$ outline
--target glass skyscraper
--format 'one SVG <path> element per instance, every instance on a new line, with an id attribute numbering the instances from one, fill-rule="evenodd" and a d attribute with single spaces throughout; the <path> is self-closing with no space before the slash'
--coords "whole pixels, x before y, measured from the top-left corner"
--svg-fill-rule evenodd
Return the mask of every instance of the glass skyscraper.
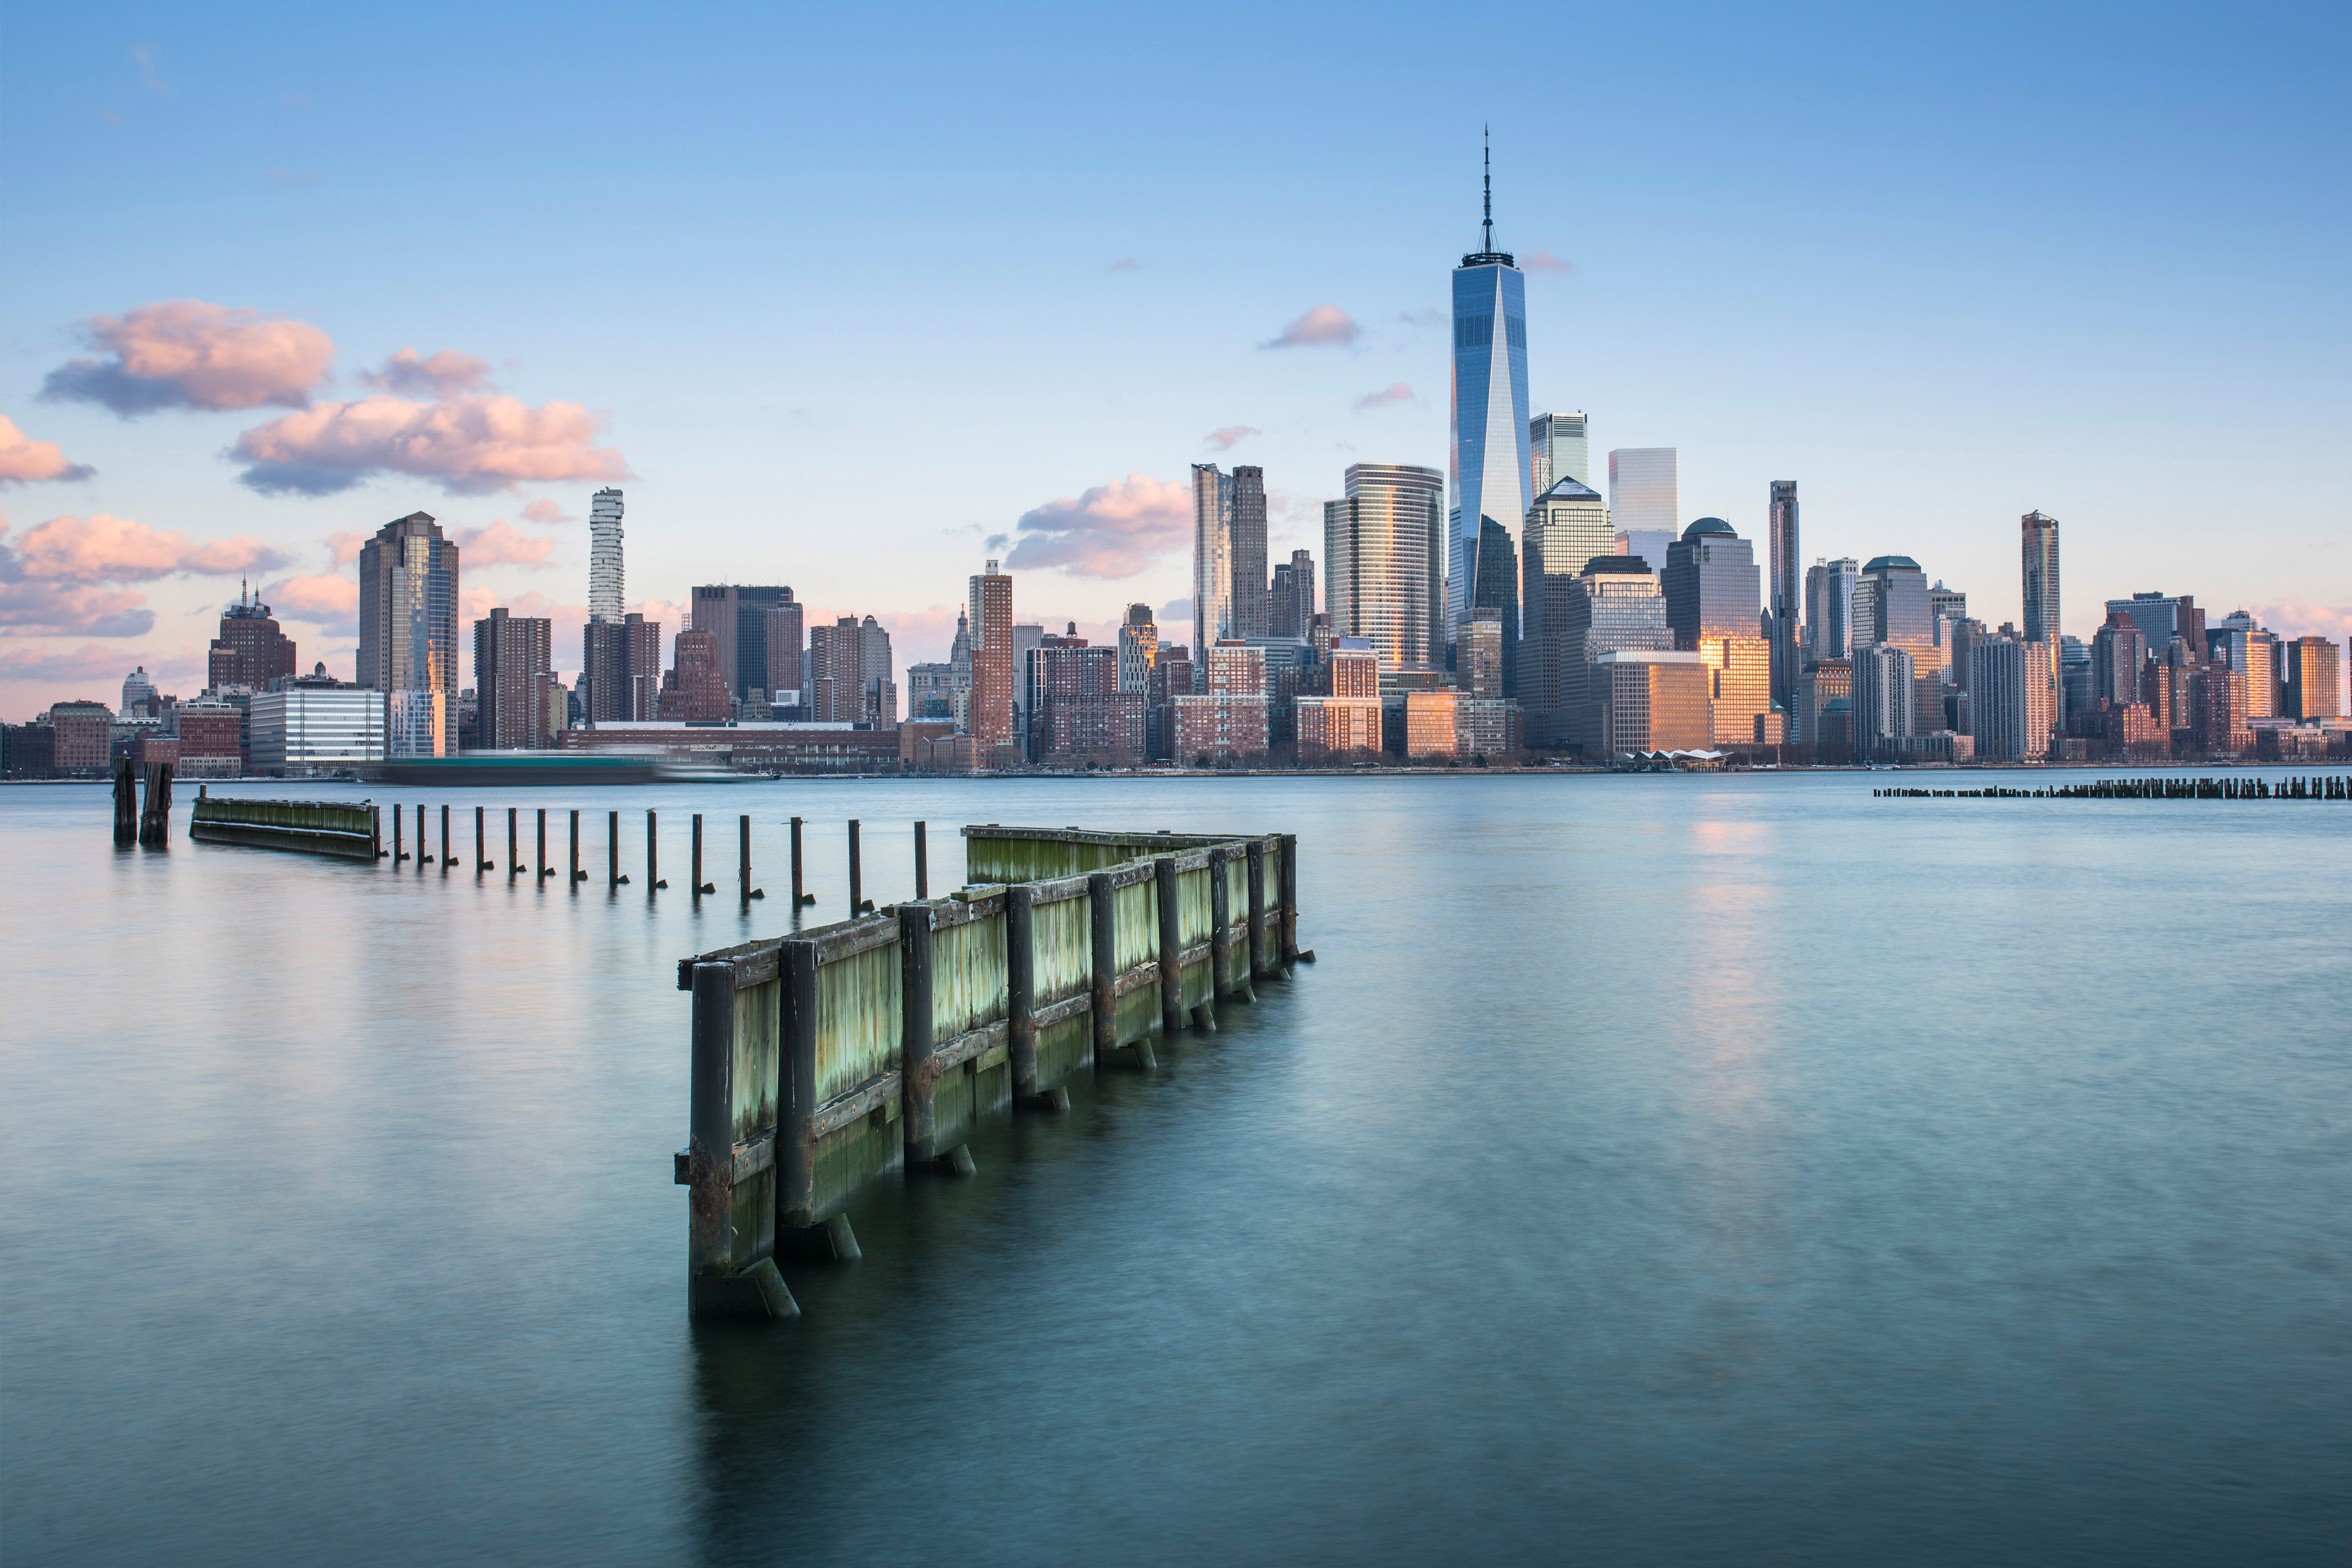
<path id="1" fill-rule="evenodd" d="M 1591 483 L 1586 416 L 1580 412 L 1546 414 L 1535 417 L 1530 424 L 1530 458 L 1533 492 L 1540 498 L 1560 479 L 1570 479 L 1586 487 Z"/>
<path id="2" fill-rule="evenodd" d="M 2024 640 L 2043 648 L 2048 687 L 2047 716 L 2054 729 L 2063 729 L 2065 721 L 2063 681 L 2059 662 L 2062 636 L 2058 521 L 2034 510 L 2021 519 L 2022 612 L 2020 619 Z"/>
<path id="3" fill-rule="evenodd" d="M 1663 532 L 1672 537 L 1680 531 L 1677 448 L 1617 448 L 1609 454 L 1609 503 L 1615 528 L 1630 534 Z M 1648 563 L 1654 572 L 1662 569 L 1663 558 Z"/>
<path id="4" fill-rule="evenodd" d="M 1334 635 L 1369 638 L 1385 671 L 1428 670 L 1441 667 L 1444 657 L 1444 603 L 1438 593 L 1443 560 L 1444 477 L 1433 468 L 1413 466 L 1358 463 L 1345 470 L 1346 499 L 1325 503 L 1325 595 Z"/>
<path id="5" fill-rule="evenodd" d="M 1493 521 L 1515 544 L 1533 499 L 1526 353 L 1525 279 L 1511 256 L 1492 247 L 1491 182 L 1489 178 L 1481 251 L 1465 255 L 1452 276 L 1454 348 L 1451 395 L 1451 507 L 1446 570 L 1445 625 L 1448 630 L 1467 617 L 1480 586 L 1501 580 L 1499 574 L 1479 570 L 1484 523 Z"/>
<path id="6" fill-rule="evenodd" d="M 1218 640 L 1233 635 L 1232 573 L 1232 527 L 1234 479 L 1221 472 L 1214 464 L 1193 464 L 1192 468 L 1194 512 L 1194 540 L 1192 582 L 1193 651 L 1199 658 Z"/>
<path id="7" fill-rule="evenodd" d="M 359 563 L 360 595 L 358 684 L 387 693 L 387 705 L 400 720 L 401 754 L 446 755 L 456 750 L 458 661 L 459 551 L 428 513 L 416 512 L 387 524 L 362 547 Z"/>

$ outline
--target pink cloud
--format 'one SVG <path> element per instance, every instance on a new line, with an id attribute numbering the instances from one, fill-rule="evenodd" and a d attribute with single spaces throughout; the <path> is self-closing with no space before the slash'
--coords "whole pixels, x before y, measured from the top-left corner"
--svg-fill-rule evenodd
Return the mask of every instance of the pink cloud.
<path id="1" fill-rule="evenodd" d="M 1278 336 L 1260 344 L 1260 348 L 1274 349 L 1299 346 L 1346 345 L 1354 343 L 1360 335 L 1360 329 L 1349 314 L 1334 305 L 1318 305 L 1288 323 Z"/>
<path id="2" fill-rule="evenodd" d="M 522 508 L 520 514 L 526 521 L 541 525 L 550 525 L 577 521 L 574 516 L 565 513 L 559 503 L 546 499 L 531 500 Z"/>
<path id="3" fill-rule="evenodd" d="M 85 466 L 68 463 L 58 444 L 33 440 L 26 437 L 13 420 L 0 415 L 0 486 L 53 480 L 80 480 L 91 477 L 95 470 Z"/>
<path id="4" fill-rule="evenodd" d="M 45 580 L 0 577 L 0 626 L 10 637 L 78 635 L 110 637 L 142 637 L 152 630 L 155 620 L 143 595 L 135 592 Z"/>
<path id="5" fill-rule="evenodd" d="M 1414 395 L 1409 384 L 1398 381 L 1386 387 L 1366 395 L 1355 400 L 1353 407 L 1360 411 L 1383 407 L 1412 401 Z"/>
<path id="6" fill-rule="evenodd" d="M 456 533 L 462 565 L 466 568 L 506 564 L 537 567 L 547 566 L 557 542 L 551 537 L 529 535 L 499 518 L 484 528 L 457 530 Z"/>
<path id="7" fill-rule="evenodd" d="M 1539 251 L 1520 259 L 1523 270 L 1532 273 L 1548 273 L 1566 276 L 1572 271 L 1571 263 L 1544 251 Z"/>
<path id="8" fill-rule="evenodd" d="M 471 395 L 429 404 L 381 395 L 348 403 L 328 403 L 273 421 L 240 435 L 233 455 L 248 464 L 242 481 L 258 491 L 327 495 L 351 488 L 374 473 L 392 472 L 433 479 L 452 494 L 478 494 L 510 489 L 518 482 L 630 478 L 623 455 L 593 444 L 603 417 L 575 404 L 554 401 L 535 409 L 509 395 Z"/>
<path id="9" fill-rule="evenodd" d="M 257 574 L 284 566 L 288 559 L 282 552 L 244 535 L 198 545 L 176 531 L 158 531 L 134 521 L 100 513 L 83 518 L 68 515 L 52 518 L 29 530 L 13 549 L 0 541 L 0 578 L 86 583 L 144 581 L 173 574 Z"/>
<path id="10" fill-rule="evenodd" d="M 627 606 L 628 612 L 640 614 L 648 622 L 657 622 L 664 627 L 666 634 L 673 634 L 686 626 L 688 619 L 688 606 L 685 604 L 657 599 L 646 599 L 632 606 Z"/>
<path id="11" fill-rule="evenodd" d="M 44 399 L 95 402 L 127 418 L 172 407 L 227 411 L 272 405 L 299 408 L 309 406 L 311 393 L 328 374 L 335 351 L 327 334 L 313 326 L 189 299 L 139 306 L 119 317 L 95 316 L 83 327 L 86 339 L 110 357 L 75 359 L 48 374 L 41 395 Z"/>
<path id="12" fill-rule="evenodd" d="M 354 531 L 340 531 L 329 535 L 324 542 L 329 551 L 331 559 L 331 570 L 337 570 L 352 564 L 356 562 L 365 542 L 365 535 Z"/>
<path id="13" fill-rule="evenodd" d="M 1144 572 L 1155 557 L 1190 546 L 1192 523 L 1191 492 L 1183 483 L 1158 479 L 1138 473 L 1122 481 L 1090 488 L 1076 500 L 1057 499 L 1024 513 L 1015 525 L 1016 542 L 1006 563 L 1013 569 L 1056 568 L 1075 575 L 1116 579 Z"/>
<path id="14" fill-rule="evenodd" d="M 396 352 L 377 370 L 362 373 L 361 379 L 367 384 L 399 395 L 446 397 L 483 390 L 488 386 L 490 366 L 487 361 L 452 350 L 443 350 L 429 357 L 420 357 L 413 346 Z"/>
<path id="15" fill-rule="evenodd" d="M 161 79 L 156 68 L 154 51 L 146 46 L 131 49 L 131 58 L 139 66 L 142 87 L 157 96 L 167 98 L 173 96 L 173 89 Z"/>
<path id="16" fill-rule="evenodd" d="M 2258 622 L 2284 640 L 2307 636 L 2322 636 L 2340 644 L 2352 635 L 2352 607 L 2330 606 L 2292 598 L 2275 604 L 2252 606 Z M 2209 620 L 2215 617 L 2209 610 Z"/>
<path id="17" fill-rule="evenodd" d="M 267 585 L 261 595 L 279 617 L 314 624 L 330 636 L 351 637 L 356 635 L 359 590 L 355 580 L 337 575 L 293 576 Z"/>
<path id="18" fill-rule="evenodd" d="M 1229 426 L 1211 432 L 1205 439 L 1205 444 L 1220 451 L 1228 450 L 1244 439 L 1263 434 L 1258 428 L 1242 426 Z"/>

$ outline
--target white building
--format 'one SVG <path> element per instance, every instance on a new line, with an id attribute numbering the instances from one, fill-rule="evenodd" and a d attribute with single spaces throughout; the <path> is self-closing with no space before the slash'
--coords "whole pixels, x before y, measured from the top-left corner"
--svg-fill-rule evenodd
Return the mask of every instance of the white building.
<path id="1" fill-rule="evenodd" d="M 252 772 L 263 775 L 300 776 L 383 761 L 387 754 L 387 693 L 350 685 L 299 685 L 289 682 L 281 689 L 254 695 L 248 711 Z"/>

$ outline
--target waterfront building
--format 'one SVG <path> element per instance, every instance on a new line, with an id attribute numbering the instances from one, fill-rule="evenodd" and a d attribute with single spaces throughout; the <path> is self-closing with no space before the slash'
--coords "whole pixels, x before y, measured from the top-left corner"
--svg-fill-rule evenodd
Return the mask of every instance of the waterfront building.
<path id="1" fill-rule="evenodd" d="M 1535 416 L 1529 426 L 1531 488 L 1535 496 L 1541 497 L 1564 478 L 1589 488 L 1591 481 L 1586 416 L 1582 412 L 1546 414 Z"/>
<path id="2" fill-rule="evenodd" d="M 629 612 L 617 624 L 591 622 L 583 626 L 584 717 L 588 723 L 649 721 L 656 717 L 661 681 L 661 622 L 646 620 L 641 613 Z"/>
<path id="3" fill-rule="evenodd" d="M 275 690 L 254 694 L 248 709 L 252 772 L 268 776 L 302 777 L 383 762 L 390 753 L 389 692 L 330 679 L 320 674 L 282 680 Z"/>
<path id="4" fill-rule="evenodd" d="M 1237 639 L 1223 639 L 1208 649 L 1202 692 L 1171 697 L 1175 760 L 1181 762 L 1199 759 L 1246 759 L 1264 755 L 1271 743 L 1264 651 Z"/>
<path id="5" fill-rule="evenodd" d="M 1940 650 L 1937 647 L 1925 574 L 1908 556 L 1883 555 L 1865 563 L 1856 595 L 1856 643 L 1885 644 L 1901 648 L 1909 656 L 1914 679 L 1914 715 L 1908 735 L 1924 735 L 1945 727 Z M 1876 732 L 1869 729 L 1860 696 L 1856 697 L 1857 730 L 1865 738 Z M 1855 653 L 1857 689 L 1861 687 L 1862 655 Z M 1864 617 L 1864 588 L 1868 589 L 1868 618 Z"/>
<path id="6" fill-rule="evenodd" d="M 1367 696 L 1302 695 L 1297 703 L 1297 760 L 1302 764 L 1335 760 L 1349 761 L 1375 757 L 1381 748 L 1381 701 L 1377 694 Z"/>
<path id="7" fill-rule="evenodd" d="M 1158 656 L 1158 628 L 1149 604 L 1129 604 L 1124 622 L 1118 630 L 1117 689 L 1142 697 L 1150 691 L 1151 668 Z"/>
<path id="8" fill-rule="evenodd" d="M 1768 603 L 1765 606 L 1765 634 L 1769 643 L 1770 700 L 1788 714 L 1796 712 L 1795 694 L 1802 654 L 1799 641 L 1801 605 L 1800 575 L 1800 521 L 1797 480 L 1770 480 L 1768 495 L 1769 542 Z"/>
<path id="9" fill-rule="evenodd" d="M 1609 455 L 1609 508 L 1616 528 L 1628 536 L 1625 553 L 1643 555 L 1654 572 L 1663 567 L 1664 544 L 1676 535 L 1680 527 L 1678 450 L 1673 447 L 1613 449 Z M 1656 556 L 1643 555 L 1643 546 L 1652 541 L 1631 537 L 1636 535 L 1664 535 L 1656 543 Z"/>
<path id="10" fill-rule="evenodd" d="M 177 743 L 176 773 L 183 777 L 236 777 L 244 771 L 247 703 L 209 697 L 176 704 L 171 726 Z"/>
<path id="11" fill-rule="evenodd" d="M 1698 653 L 1687 650 L 1622 647 L 1603 654 L 1591 663 L 1591 686 L 1597 697 L 1598 752 L 1604 756 L 1647 750 L 1704 750 L 1711 743 L 1713 727 L 1708 695 L 1708 672 Z"/>
<path id="12" fill-rule="evenodd" d="M 2037 644 L 2003 636 L 1977 641 L 1969 651 L 1969 713 L 1976 758 L 1986 761 L 2016 762 L 2044 757 L 2050 751 L 2050 684 L 2047 679 L 2048 650 Z"/>
<path id="13" fill-rule="evenodd" d="M 624 532 L 624 492 L 616 488 L 605 488 L 593 494 L 589 519 L 590 563 L 588 598 L 589 621 L 593 624 L 621 624 L 625 614 Z"/>
<path id="14" fill-rule="evenodd" d="M 442 756 L 454 751 L 457 742 L 457 694 L 459 685 L 458 608 L 460 591 L 459 550 L 429 514 L 418 511 L 386 524 L 362 546 L 359 561 L 359 640 L 357 686 L 387 693 L 386 710 L 394 717 L 394 754 Z"/>
<path id="15" fill-rule="evenodd" d="M 1025 708 L 1029 717 L 1029 758 L 1048 766 L 1132 766 L 1144 760 L 1146 742 L 1145 691 L 1121 689 L 1120 649 L 1113 647 L 1094 647 L 1074 634 L 1046 639 L 1027 656 Z"/>
<path id="16" fill-rule="evenodd" d="M 1194 464 L 1192 468 L 1193 510 L 1193 560 L 1192 563 L 1193 647 L 1204 648 L 1233 632 L 1233 571 L 1232 555 L 1234 479 L 1213 464 Z"/>
<path id="17" fill-rule="evenodd" d="M 1267 627 L 1271 636 L 1307 638 L 1318 613 L 1314 561 L 1311 552 L 1301 548 L 1294 551 L 1288 563 L 1275 566 Z"/>
<path id="18" fill-rule="evenodd" d="M 2041 649 L 2049 663 L 2043 677 L 2050 689 L 2045 713 L 2054 733 L 2063 731 L 2065 722 L 2060 639 L 2063 636 L 2058 521 L 2036 510 L 2024 514 L 2021 521 L 2021 637 L 2028 645 Z"/>
<path id="19" fill-rule="evenodd" d="M 1699 653 L 1706 668 L 1713 709 L 1711 737 L 1717 743 L 1743 744 L 1758 742 L 1769 726 L 1772 707 L 1769 645 L 1761 635 L 1759 576 L 1751 542 L 1739 538 L 1727 521 L 1710 517 L 1695 521 L 1670 548 L 1662 578 L 1667 617 L 1676 648 Z"/>
<path id="20" fill-rule="evenodd" d="M 100 701 L 73 700 L 54 703 L 48 710 L 48 723 L 52 732 L 52 766 L 55 773 L 66 777 L 104 775 L 110 766 L 114 710 Z"/>
<path id="21" fill-rule="evenodd" d="M 1013 579 L 999 572 L 997 560 L 989 560 L 983 573 L 969 578 L 967 618 L 971 642 L 971 715 L 967 726 L 985 767 L 1001 766 L 1018 747 L 1013 714 Z"/>
<path id="22" fill-rule="evenodd" d="M 1566 718 L 1562 741 L 1598 753 L 1606 746 L 1606 719 L 1601 710 L 1608 696 L 1606 683 L 1596 681 L 1592 671 L 1601 655 L 1623 649 L 1671 651 L 1674 639 L 1656 578 L 1637 557 L 1604 556 L 1592 559 L 1560 602 L 1562 709 Z"/>
<path id="23" fill-rule="evenodd" d="M 556 706 L 557 679 L 552 668 L 551 620 L 546 617 L 513 616 L 506 607 L 497 607 L 485 618 L 473 622 L 475 688 L 478 706 L 473 747 L 481 750 L 540 749 L 560 744 L 560 732 L 567 726 L 568 713 Z"/>
<path id="24" fill-rule="evenodd" d="M 2307 722 L 2344 716 L 2343 679 L 2338 648 L 2327 638 L 2306 635 L 2284 645 L 2283 651 L 2286 672 L 2285 697 L 2288 715 Z"/>
<path id="25" fill-rule="evenodd" d="M 1244 638 L 1267 635 L 1269 629 L 1266 498 L 1261 467 L 1237 465 L 1232 476 L 1230 570 L 1232 578 L 1230 593 L 1232 636 Z"/>
<path id="26" fill-rule="evenodd" d="M 268 605 L 241 591 L 240 599 L 225 610 L 208 650 L 206 686 L 215 689 L 235 686 L 264 690 L 275 680 L 297 673 L 297 645 L 282 632 Z"/>
<path id="27" fill-rule="evenodd" d="M 1192 695 L 1196 691 L 1195 668 L 1191 648 L 1184 644 L 1162 647 L 1151 671 L 1147 710 L 1147 746 L 1151 758 L 1163 761 L 1176 760 L 1173 699 Z"/>
<path id="28" fill-rule="evenodd" d="M 1804 626 L 1808 636 L 1808 658 L 1814 659 L 1845 658 L 1852 648 L 1853 603 L 1860 574 L 1860 563 L 1850 557 L 1832 561 L 1819 559 L 1807 574 Z"/>
<path id="29" fill-rule="evenodd" d="M 1445 612 L 1438 660 L 1475 604 L 1475 593 L 1496 576 L 1480 560 L 1493 536 L 1486 527 L 1491 521 L 1513 543 L 1532 501 L 1524 279 L 1512 256 L 1493 247 L 1490 168 L 1486 178 L 1481 249 L 1465 256 L 1452 276 L 1453 359 L 1450 400 L 1450 503 L 1447 552 L 1444 563 Z M 1515 643 L 1518 630 L 1514 615 L 1508 635 Z"/>
<path id="30" fill-rule="evenodd" d="M 1459 692 L 1450 687 L 1407 691 L 1403 699 L 1404 728 L 1403 755 L 1412 762 L 1452 757 L 1461 752 Z"/>
<path id="31" fill-rule="evenodd" d="M 1384 668 L 1428 671 L 1443 668 L 1445 646 L 1444 526 L 1444 476 L 1433 468 L 1405 465 L 1357 463 L 1345 470 L 1345 499 L 1325 503 L 1326 597 L 1335 635 L 1370 638 L 1379 652 Z"/>
<path id="32" fill-rule="evenodd" d="M 1854 740 L 1857 754 L 1868 759 L 1888 751 L 1900 752 L 1917 732 L 1914 654 L 1909 647 L 1882 640 L 1857 647 L 1851 657 Z"/>

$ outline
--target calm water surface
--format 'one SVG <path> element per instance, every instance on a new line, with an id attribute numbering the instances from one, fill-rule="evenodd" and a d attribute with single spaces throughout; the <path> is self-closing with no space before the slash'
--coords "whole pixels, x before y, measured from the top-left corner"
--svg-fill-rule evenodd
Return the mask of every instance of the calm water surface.
<path id="1" fill-rule="evenodd" d="M 775 784 L 581 794 L 520 804 L 587 807 L 590 866 L 619 806 L 630 889 L 507 882 L 500 792 L 451 794 L 492 808 L 495 875 L 366 868 L 187 843 L 184 805 L 169 854 L 113 849 L 102 788 L 0 790 L 6 976 L 0 1030 L 0 1535 L 9 1563 L 913 1562 L 2347 1562 L 2352 1545 L 2352 1028 L 2346 1024 L 2352 806 L 2220 803 L 1871 801 L 1866 776 Z M 910 821 L 932 822 L 935 884 L 960 879 L 962 821 L 1298 832 L 1303 939 L 1322 961 L 1162 1054 L 1162 1071 L 1080 1084 L 1071 1116 L 998 1122 L 976 1142 L 977 1181 L 882 1181 L 854 1207 L 863 1263 L 787 1266 L 801 1323 L 698 1329 L 685 1318 L 686 1198 L 669 1174 L 687 1122 L 688 1007 L 672 961 L 787 921 L 780 897 L 742 914 L 731 894 L 734 814 L 754 814 L 758 882 L 782 894 L 786 816 L 809 817 L 817 917 L 843 910 L 843 819 L 864 819 L 868 896 L 911 893 Z M 686 896 L 687 815 L 711 814 L 716 900 Z M 661 811 L 667 894 L 641 887 L 645 807 Z"/>

